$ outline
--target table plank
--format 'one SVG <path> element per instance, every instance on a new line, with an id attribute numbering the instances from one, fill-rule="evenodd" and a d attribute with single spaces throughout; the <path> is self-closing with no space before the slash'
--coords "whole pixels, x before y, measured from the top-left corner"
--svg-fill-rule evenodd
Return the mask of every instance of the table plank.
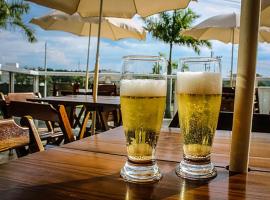
<path id="1" fill-rule="evenodd" d="M 126 159 L 124 156 L 113 155 L 83 151 L 61 148 L 57 148 L 43 152 L 34 154 L 12 162 L 0 166 L 0 184 L 1 200 L 12 199 L 25 199 L 29 200 L 34 199 L 84 199 L 202 199 L 264 199 L 270 199 L 270 173 L 258 172 L 251 172 L 246 175 L 239 175 L 229 176 L 229 173 L 223 168 L 218 168 L 218 176 L 214 179 L 208 182 L 201 182 L 187 181 L 176 176 L 175 172 L 175 168 L 178 163 L 174 162 L 158 161 L 163 177 L 160 182 L 154 184 L 140 185 L 125 183 L 119 176 L 119 172 Z"/>
<path id="2" fill-rule="evenodd" d="M 122 127 L 119 127 L 100 134 L 71 143 L 61 146 L 63 148 L 67 148 L 81 150 L 85 151 L 105 153 L 119 155 L 126 155 L 125 139 Z M 179 162 L 182 158 L 183 151 L 182 148 L 183 145 L 181 135 L 179 129 L 170 129 L 166 128 L 161 131 L 157 147 L 156 155 L 158 160 L 172 161 Z M 270 171 L 270 134 L 264 133 L 252 133 L 251 145 L 250 154 L 250 168 L 253 170 L 257 170 Z M 214 141 L 213 147 L 212 160 L 216 166 L 222 166 L 224 167 L 229 165 L 229 160 L 231 137 L 231 131 L 217 131 Z"/>
<path id="3" fill-rule="evenodd" d="M 74 106 L 75 105 L 84 105 L 88 107 L 94 106 L 97 107 L 106 107 L 106 106 L 110 107 L 114 106 L 115 107 L 120 107 L 120 97 L 118 96 L 98 96 L 96 102 L 93 101 L 93 97 L 90 95 L 68 95 L 70 96 L 65 96 L 53 97 L 55 96 L 40 98 L 31 98 L 27 99 L 28 101 L 39 102 L 47 102 L 51 104 L 58 104 Z"/>

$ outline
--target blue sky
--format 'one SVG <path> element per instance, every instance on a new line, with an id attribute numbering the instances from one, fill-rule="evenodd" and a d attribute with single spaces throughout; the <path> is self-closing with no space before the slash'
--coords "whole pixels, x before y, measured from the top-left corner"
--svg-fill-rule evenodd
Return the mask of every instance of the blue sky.
<path id="1" fill-rule="evenodd" d="M 45 31 L 34 25 L 30 25 L 35 29 L 38 38 L 38 42 L 34 44 L 28 43 L 20 32 L 8 31 L 0 31 L 0 63 L 3 64 L 9 62 L 17 62 L 22 66 L 26 66 L 36 67 L 44 65 L 44 44 L 46 40 L 48 44 L 48 58 L 47 62 L 49 67 L 60 69 L 84 70 L 86 61 L 87 45 L 88 41 L 86 37 L 78 37 L 68 33 L 52 31 Z M 100 66 L 104 69 L 110 69 L 121 70 L 122 61 L 122 57 L 126 55 L 142 54 L 145 55 L 157 55 L 160 51 L 168 55 L 168 45 L 154 39 L 148 34 L 146 41 L 138 41 L 131 39 L 123 40 L 116 42 L 111 41 L 103 38 L 101 42 Z M 201 16 L 194 25 L 207 18 L 215 15 L 240 11 L 240 0 L 199 0 L 199 2 L 192 2 L 189 7 Z M 231 50 L 231 45 L 222 43 L 217 41 L 212 41 L 213 50 L 215 56 L 222 56 L 223 75 L 226 76 L 229 74 Z M 270 77 L 270 44 L 259 44 L 257 72 Z M 173 59 L 178 60 L 182 57 L 197 56 L 192 49 L 182 46 L 174 46 L 173 55 Z M 46 14 L 52 10 L 31 3 L 31 11 L 24 19 L 26 23 L 33 17 L 38 17 Z M 90 55 L 90 70 L 93 70 L 96 40 L 94 37 L 91 41 Z M 211 50 L 202 47 L 201 52 L 201 56 L 210 56 Z M 237 56 L 238 47 L 236 45 L 235 52 L 234 72 L 236 72 Z M 143 22 L 136 16 L 137 23 Z"/>

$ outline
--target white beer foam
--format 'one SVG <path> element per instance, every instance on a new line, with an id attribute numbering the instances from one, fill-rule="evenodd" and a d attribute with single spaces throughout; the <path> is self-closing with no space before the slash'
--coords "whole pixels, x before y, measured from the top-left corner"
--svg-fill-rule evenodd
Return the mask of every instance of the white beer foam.
<path id="1" fill-rule="evenodd" d="M 120 85 L 120 95 L 123 96 L 141 96 L 145 97 L 160 96 L 166 96 L 167 87 L 166 80 L 158 80 L 140 79 L 136 79 L 134 80 L 121 80 Z"/>
<path id="2" fill-rule="evenodd" d="M 222 92 L 222 78 L 220 73 L 208 72 L 178 72 L 177 75 L 177 93 L 196 94 L 221 94 Z"/>

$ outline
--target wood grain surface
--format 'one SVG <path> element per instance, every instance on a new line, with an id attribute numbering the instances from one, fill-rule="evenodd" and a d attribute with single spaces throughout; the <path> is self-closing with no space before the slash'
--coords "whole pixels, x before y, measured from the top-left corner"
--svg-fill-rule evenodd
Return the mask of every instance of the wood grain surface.
<path id="1" fill-rule="evenodd" d="M 122 127 L 119 127 L 97 135 L 87 138 L 62 146 L 63 148 L 67 148 L 81 150 L 85 151 L 105 153 L 126 156 L 125 138 Z M 182 158 L 183 151 L 182 149 L 183 145 L 182 141 L 182 137 L 179 129 L 173 128 L 170 129 L 166 128 L 161 131 L 157 146 L 157 150 L 156 155 L 158 160 L 171 161 L 179 162 Z M 250 154 L 250 163 L 249 167 L 253 170 L 270 171 L 270 133 L 252 133 L 251 145 Z M 225 167 L 229 165 L 229 161 L 231 136 L 231 131 L 217 131 L 214 141 L 213 145 L 212 156 L 212 162 L 217 166 Z"/>
<path id="2" fill-rule="evenodd" d="M 122 156 L 90 152 L 64 148 L 56 148 L 47 151 L 34 154 L 0 166 L 0 188 L 1 200 L 25 199 L 26 200 L 37 199 L 41 200 L 46 199 L 122 199 L 130 200 L 137 199 L 198 199 L 202 200 L 207 199 L 231 199 L 235 200 L 240 199 L 270 199 L 270 173 L 260 172 L 250 172 L 246 175 L 229 175 L 229 172 L 223 168 L 218 168 L 218 176 L 213 180 L 206 182 L 201 182 L 187 181 L 176 176 L 175 169 L 177 162 L 157 161 L 163 175 L 163 177 L 160 182 L 153 184 L 138 185 L 125 183 L 119 176 L 119 171 L 124 164 L 126 157 Z"/>
<path id="3" fill-rule="evenodd" d="M 98 96 L 97 101 L 98 102 L 93 103 L 93 97 L 90 95 L 72 95 L 68 96 L 53 97 L 37 98 L 31 98 L 27 99 L 28 101 L 39 102 L 47 102 L 53 105 L 62 105 L 69 106 L 84 105 L 90 109 L 98 108 L 100 110 L 104 109 L 104 111 L 113 107 L 119 108 L 120 106 L 120 97 L 118 96 Z"/>

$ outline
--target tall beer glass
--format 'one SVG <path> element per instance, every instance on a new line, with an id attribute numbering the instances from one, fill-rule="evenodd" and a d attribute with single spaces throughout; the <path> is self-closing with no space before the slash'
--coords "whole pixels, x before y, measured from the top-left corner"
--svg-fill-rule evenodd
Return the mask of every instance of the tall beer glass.
<path id="1" fill-rule="evenodd" d="M 213 164 L 211 163 L 210 158 L 211 149 L 217 125 L 221 102 L 222 86 L 222 77 L 221 77 L 219 60 L 214 58 L 202 59 L 198 60 L 194 59 L 189 60 L 185 60 L 182 62 L 181 71 L 177 73 L 177 95 L 179 118 L 181 133 L 183 136 L 183 146 L 184 158 L 180 163 L 176 170 L 176 174 L 184 178 L 196 180 L 197 179 L 208 179 L 216 176 L 216 171 Z"/>
<path id="2" fill-rule="evenodd" d="M 132 182 L 140 182 L 138 183 L 158 181 L 161 177 L 161 173 L 156 163 L 155 154 L 156 147 L 160 131 L 162 124 L 165 107 L 166 95 L 166 72 L 164 59 L 160 57 L 146 56 L 129 56 L 122 58 L 124 59 L 122 79 L 120 85 L 120 92 L 121 110 L 124 130 L 126 139 L 127 155 L 127 161 L 121 171 L 121 175 L 125 181 Z"/>

